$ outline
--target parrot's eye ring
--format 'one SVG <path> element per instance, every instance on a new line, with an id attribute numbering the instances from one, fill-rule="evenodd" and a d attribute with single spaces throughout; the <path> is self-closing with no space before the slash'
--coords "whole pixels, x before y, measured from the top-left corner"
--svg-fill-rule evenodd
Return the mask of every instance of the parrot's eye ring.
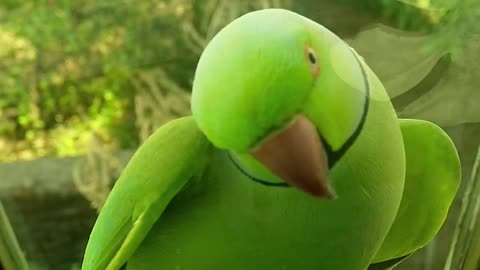
<path id="1" fill-rule="evenodd" d="M 319 67 L 318 59 L 317 55 L 315 51 L 310 45 L 306 45 L 305 48 L 305 56 L 307 60 L 311 70 L 313 76 L 316 77 L 318 74 L 320 70 L 320 65 Z"/>

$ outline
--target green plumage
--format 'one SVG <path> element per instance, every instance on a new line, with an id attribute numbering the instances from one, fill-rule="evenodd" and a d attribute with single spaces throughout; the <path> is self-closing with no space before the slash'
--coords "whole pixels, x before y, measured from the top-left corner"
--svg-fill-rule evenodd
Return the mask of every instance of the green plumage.
<path id="1" fill-rule="evenodd" d="M 357 54 L 335 35 L 319 25 L 294 13 L 282 10 L 265 10 L 251 13 L 238 19 L 219 33 L 205 50 L 197 69 L 192 100 L 193 116 L 175 120 L 159 128 L 138 150 L 115 185 L 94 227 L 85 254 L 82 270 L 115 270 L 126 264 L 128 270 L 149 269 L 179 269 L 184 270 L 239 269 L 320 269 L 363 270 L 374 264 L 408 255 L 429 242 L 442 224 L 459 184 L 460 174 L 458 157 L 451 141 L 441 129 L 425 121 L 399 120 L 380 81 Z M 270 133 L 283 128 L 296 113 L 306 115 L 315 125 L 326 146 L 330 165 L 329 176 L 338 195 L 336 200 L 317 199 L 291 187 L 264 185 L 254 181 L 233 163 L 231 156 L 249 155 L 250 148 L 261 144 Z M 315 61 L 308 63 L 310 50 L 314 50 L 320 64 L 318 76 Z M 254 165 L 250 169 L 254 176 L 263 174 Z"/>

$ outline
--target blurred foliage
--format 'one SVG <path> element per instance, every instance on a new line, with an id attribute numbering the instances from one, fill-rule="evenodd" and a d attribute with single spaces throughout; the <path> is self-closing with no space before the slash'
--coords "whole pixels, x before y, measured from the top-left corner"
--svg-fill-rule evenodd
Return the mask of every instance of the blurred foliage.
<path id="1" fill-rule="evenodd" d="M 116 5 L 93 1 L 74 2 L 70 1 L 11 1 L 6 5 L 2 5 L 1 20 L 2 49 L 2 72 L 0 80 L 2 121 L 0 127 L 0 134 L 19 142 L 16 151 L 20 150 L 20 158 L 22 148 L 36 150 L 36 155 L 53 154 L 66 155 L 76 153 L 87 140 L 91 133 L 85 131 L 93 131 L 107 141 L 111 141 L 114 135 L 120 147 L 129 146 L 137 140 L 132 132 L 122 132 L 133 129 L 131 117 L 133 93 L 128 83 L 128 79 L 132 71 L 154 65 L 166 58 L 165 55 L 174 56 L 171 51 L 180 43 L 164 38 L 152 38 L 152 28 L 174 31 L 172 21 L 178 19 L 177 7 L 162 5 L 155 6 L 151 3 L 134 4 L 126 1 Z"/>

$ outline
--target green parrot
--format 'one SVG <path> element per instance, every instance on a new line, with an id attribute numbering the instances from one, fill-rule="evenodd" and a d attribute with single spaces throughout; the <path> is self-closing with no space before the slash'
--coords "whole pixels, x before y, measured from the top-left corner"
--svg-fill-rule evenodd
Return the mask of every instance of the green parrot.
<path id="1" fill-rule="evenodd" d="M 382 84 L 358 54 L 337 36 L 322 26 L 296 13 L 281 9 L 267 9 L 249 13 L 231 22 L 212 39 L 201 55 L 195 74 L 192 93 L 192 116 L 170 121 L 158 129 L 137 151 L 114 186 L 92 230 L 83 261 L 82 270 L 151 269 L 181 270 L 310 269 L 348 270 L 387 269 L 430 242 L 444 221 L 460 182 L 460 165 L 456 149 L 446 133 L 430 122 L 398 118 Z"/>

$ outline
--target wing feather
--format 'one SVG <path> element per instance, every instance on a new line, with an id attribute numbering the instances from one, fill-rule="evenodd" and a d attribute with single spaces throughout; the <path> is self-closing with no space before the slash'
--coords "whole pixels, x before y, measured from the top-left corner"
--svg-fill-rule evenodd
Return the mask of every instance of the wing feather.
<path id="1" fill-rule="evenodd" d="M 105 204 L 100 213 L 89 239 L 85 253 L 82 270 L 116 270 L 121 268 L 138 247 L 174 196 L 183 188 L 188 181 L 201 173 L 211 152 L 212 146 L 197 127 L 192 117 L 185 117 L 170 122 L 159 128 L 137 151 L 128 164 L 115 184 Z"/>

